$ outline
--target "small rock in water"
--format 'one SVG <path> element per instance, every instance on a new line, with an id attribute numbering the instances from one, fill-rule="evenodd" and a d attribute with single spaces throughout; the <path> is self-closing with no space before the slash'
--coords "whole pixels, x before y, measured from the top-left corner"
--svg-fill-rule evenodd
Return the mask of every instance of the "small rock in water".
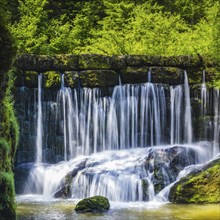
<path id="1" fill-rule="evenodd" d="M 75 211 L 80 213 L 89 212 L 103 212 L 109 210 L 110 206 L 109 200 L 105 197 L 101 196 L 94 196 L 92 197 L 86 198 L 78 202 L 75 208 Z"/>

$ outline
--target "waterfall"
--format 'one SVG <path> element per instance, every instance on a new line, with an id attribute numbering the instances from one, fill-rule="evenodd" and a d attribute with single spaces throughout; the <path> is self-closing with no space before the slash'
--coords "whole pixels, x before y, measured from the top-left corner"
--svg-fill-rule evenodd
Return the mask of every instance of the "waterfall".
<path id="1" fill-rule="evenodd" d="M 76 104 L 77 111 L 79 120 L 74 133 L 81 138 L 76 140 L 76 145 L 81 147 L 82 154 L 88 155 L 92 153 L 107 150 L 115 150 L 133 148 L 141 146 L 142 147 L 157 145 L 162 144 L 165 138 L 163 130 L 166 123 L 166 102 L 164 88 L 150 83 L 139 85 L 121 85 L 114 87 L 111 97 L 102 97 L 100 89 L 93 89 L 85 88 L 81 89 L 78 95 L 80 101 L 79 105 Z M 77 103 L 77 100 L 73 100 L 73 104 Z M 75 128 L 75 122 L 73 122 L 74 126 Z"/>
<path id="2" fill-rule="evenodd" d="M 190 90 L 188 81 L 188 77 L 186 71 L 184 71 L 184 89 L 185 107 L 184 124 L 184 143 L 192 143 L 193 135 L 192 120 L 191 111 L 190 94 Z"/>
<path id="3" fill-rule="evenodd" d="M 65 161 L 76 156 L 76 153 L 74 148 L 73 147 L 74 137 L 73 139 L 74 134 L 73 127 L 73 118 L 76 112 L 75 111 L 73 103 L 72 91 L 67 87 L 65 87 L 64 78 L 64 74 L 62 74 L 61 77 L 61 87 L 58 93 L 57 98 L 57 102 L 59 103 L 60 107 L 57 114 L 60 114 L 60 117 L 62 119 L 63 123 L 63 127 L 64 147 L 64 159 Z M 76 96 L 73 97 L 77 100 Z M 62 116 L 60 113 L 62 112 Z M 77 127 L 78 123 L 76 123 Z"/>
<path id="4" fill-rule="evenodd" d="M 42 73 L 38 74 L 38 104 L 37 121 L 37 130 L 36 147 L 36 163 L 42 163 L 42 153 L 43 145 L 42 141 L 43 135 L 43 130 L 42 113 L 42 74 L 40 74 Z"/>
<path id="5" fill-rule="evenodd" d="M 181 125 L 182 111 L 182 102 L 183 92 L 182 87 L 183 86 L 179 85 L 175 87 L 171 86 L 170 88 L 171 112 L 171 118 L 170 137 L 170 143 L 171 145 L 176 144 L 180 144 L 182 140 L 181 139 L 182 129 Z"/>
<path id="6" fill-rule="evenodd" d="M 201 114 L 202 116 L 206 116 L 207 110 L 207 90 L 205 80 L 205 69 L 203 72 L 202 78 L 201 93 Z"/>
<path id="7" fill-rule="evenodd" d="M 203 133 L 201 135 L 206 141 L 207 137 L 207 124 L 206 120 L 207 114 L 207 110 L 208 106 L 207 105 L 209 101 L 208 99 L 209 97 L 208 91 L 206 86 L 205 75 L 205 70 L 203 70 L 202 77 L 201 94 L 201 116 L 203 120 Z"/>
<path id="8" fill-rule="evenodd" d="M 219 153 L 220 147 L 219 142 L 220 144 L 220 94 L 219 90 L 215 89 L 214 90 L 214 143 L 213 154 L 214 156 L 218 154 L 216 153 Z"/>
<path id="9" fill-rule="evenodd" d="M 149 69 L 148 76 L 148 82 L 141 84 L 120 84 L 108 90 L 108 96 L 99 88 L 83 88 L 71 89 L 65 86 L 63 73 L 61 77 L 61 86 L 54 99 L 49 103 L 46 114 L 42 114 L 42 102 L 46 104 L 46 100 L 42 101 L 42 73 L 38 77 L 38 106 L 37 129 L 37 162 L 31 170 L 25 189 L 25 193 L 41 194 L 45 196 L 52 196 L 64 186 L 70 184 L 70 197 L 78 199 L 95 195 L 103 195 L 114 201 L 167 201 L 167 197 L 170 187 L 181 177 L 190 172 L 192 168 L 209 160 L 219 152 L 220 126 L 220 92 L 216 89 L 208 91 L 205 84 L 205 72 L 203 72 L 203 83 L 201 89 L 201 104 L 198 108 L 202 114 L 194 115 L 191 110 L 190 91 L 187 75 L 184 71 L 184 84 L 173 86 L 151 83 L 151 73 Z M 198 121 L 200 116 L 205 117 L 210 116 L 210 141 L 196 142 L 203 140 L 200 138 L 193 140 L 193 131 L 192 118 Z M 55 164 L 45 164 L 53 161 L 45 160 L 42 165 L 42 146 L 46 146 L 46 150 L 50 149 L 59 158 Z M 42 140 L 44 123 L 44 134 L 48 133 L 48 137 Z M 47 129 L 48 123 L 53 129 Z M 48 140 L 51 142 L 43 143 Z M 55 143 L 53 139 L 57 138 Z"/>

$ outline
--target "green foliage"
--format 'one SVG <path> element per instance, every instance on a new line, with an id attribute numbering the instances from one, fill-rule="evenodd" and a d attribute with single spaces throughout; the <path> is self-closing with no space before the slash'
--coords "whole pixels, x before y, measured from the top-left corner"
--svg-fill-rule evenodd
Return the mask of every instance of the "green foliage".
<path id="1" fill-rule="evenodd" d="M 64 1 L 58 0 L 54 1 L 44 0 L 19 0 L 19 7 L 20 19 L 10 27 L 17 40 L 20 53 L 52 54 L 63 53 L 73 53 L 124 54 L 131 54 L 168 55 L 197 54 L 214 56 L 219 56 L 219 3 L 217 0 L 199 1 L 184 0 L 170 1 L 171 0 L 161 1 L 157 0 L 145 1 L 101 0 L 98 5 L 95 0 L 85 1 Z"/>
<path id="2" fill-rule="evenodd" d="M 0 138 L 0 158 L 7 158 L 9 154 L 10 148 L 9 144 L 4 138 Z M 0 163 L 0 170 L 4 170 L 5 163 L 4 165 L 4 163 Z"/>
<path id="3" fill-rule="evenodd" d="M 11 220 L 15 219 L 16 214 L 15 214 L 14 200 L 15 195 L 14 186 L 14 180 L 13 173 L 11 172 L 0 172 L 0 212 L 0 219 L 11 219 Z"/>
<path id="4" fill-rule="evenodd" d="M 55 86 L 59 87 L 60 85 L 60 73 L 55 71 L 48 71 L 44 73 L 45 79 L 45 87 L 49 88 L 53 86 Z"/>

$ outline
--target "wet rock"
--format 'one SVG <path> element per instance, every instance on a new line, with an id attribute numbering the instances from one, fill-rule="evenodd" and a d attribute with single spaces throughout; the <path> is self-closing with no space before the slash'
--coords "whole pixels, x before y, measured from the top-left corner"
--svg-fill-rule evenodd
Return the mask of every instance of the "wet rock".
<path id="1" fill-rule="evenodd" d="M 220 158 L 216 159 L 216 160 L 212 161 L 205 165 L 200 169 L 198 169 L 193 172 L 182 178 L 176 183 L 173 185 L 170 191 L 169 196 L 169 200 L 174 203 L 219 203 L 220 201 L 220 196 L 219 198 L 220 192 Z"/>
<path id="2" fill-rule="evenodd" d="M 195 151 L 191 148 L 184 147 L 180 146 L 173 146 L 175 147 L 160 149 L 151 149 L 151 151 L 147 157 L 146 160 L 145 167 L 146 171 L 147 171 L 153 174 L 152 182 L 154 186 L 155 193 L 157 193 L 163 189 L 164 187 L 168 185 L 175 180 L 179 172 L 186 166 L 197 163 L 196 162 L 196 155 Z"/>
<path id="3" fill-rule="evenodd" d="M 108 211 L 110 207 L 110 204 L 107 198 L 102 196 L 94 196 L 92 197 L 86 198 L 78 202 L 75 208 L 75 211 L 80 213 L 91 212 L 101 212 Z"/>
<path id="4" fill-rule="evenodd" d="M 65 176 L 61 182 L 60 187 L 60 189 L 56 192 L 55 192 L 53 196 L 56 198 L 69 198 L 71 197 L 71 193 L 72 181 L 75 176 L 76 176 L 79 171 L 85 168 L 86 163 L 87 159 L 86 158 L 79 162 L 79 163 L 74 169 Z"/>

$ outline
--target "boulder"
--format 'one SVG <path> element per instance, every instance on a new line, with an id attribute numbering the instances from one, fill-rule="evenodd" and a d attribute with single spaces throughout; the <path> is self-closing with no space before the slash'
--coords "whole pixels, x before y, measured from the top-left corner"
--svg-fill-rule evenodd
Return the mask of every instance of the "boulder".
<path id="1" fill-rule="evenodd" d="M 53 196 L 56 198 L 70 198 L 71 196 L 71 191 L 72 181 L 75 176 L 76 176 L 79 171 L 85 168 L 86 163 L 87 159 L 85 158 L 77 164 L 75 168 L 64 177 L 61 182 L 59 190 L 56 192 L 55 192 Z"/>
<path id="2" fill-rule="evenodd" d="M 171 183 L 174 182 L 179 172 L 186 166 L 197 163 L 196 162 L 195 160 L 196 156 L 196 152 L 191 148 L 180 146 L 173 146 L 175 147 L 166 148 L 154 149 L 152 148 L 146 159 L 145 166 L 146 171 L 152 173 L 153 175 L 152 180 L 151 180 L 154 186 L 155 193 L 159 192 L 165 187 Z"/>
<path id="3" fill-rule="evenodd" d="M 101 212 L 108 211 L 110 207 L 110 204 L 107 198 L 102 196 L 94 196 L 92 197 L 86 198 L 78 202 L 75 208 L 75 211 L 80 213 L 89 212 Z"/>
<path id="4" fill-rule="evenodd" d="M 193 172 L 182 178 L 176 183 L 171 187 L 169 195 L 169 200 L 174 203 L 185 203 L 183 204 L 192 203 L 220 203 L 220 158 L 219 158 L 212 161 L 205 165 L 201 168 L 196 170 Z"/>

